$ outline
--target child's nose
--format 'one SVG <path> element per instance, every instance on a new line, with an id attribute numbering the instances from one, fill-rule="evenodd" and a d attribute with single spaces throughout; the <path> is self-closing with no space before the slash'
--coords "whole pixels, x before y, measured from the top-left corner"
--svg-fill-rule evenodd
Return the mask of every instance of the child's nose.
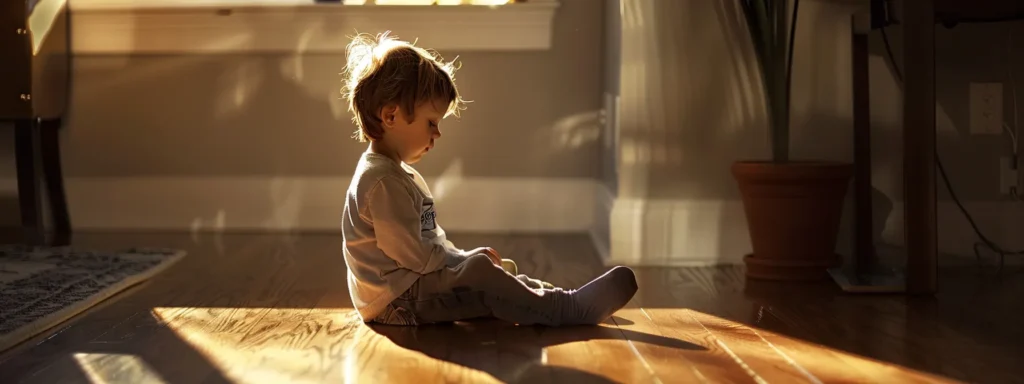
<path id="1" fill-rule="evenodd" d="M 434 128 L 432 132 L 432 137 L 435 139 L 437 139 L 441 137 L 441 132 L 439 128 Z"/>

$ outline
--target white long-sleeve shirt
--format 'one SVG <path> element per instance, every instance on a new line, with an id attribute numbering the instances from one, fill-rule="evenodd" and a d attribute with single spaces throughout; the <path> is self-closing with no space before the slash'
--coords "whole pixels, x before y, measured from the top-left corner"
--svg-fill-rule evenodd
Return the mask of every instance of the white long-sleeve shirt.
<path id="1" fill-rule="evenodd" d="M 342 219 L 342 229 L 349 294 L 354 305 L 364 322 L 373 319 L 392 301 L 408 289 L 421 276 L 441 269 L 449 261 L 467 257 L 464 251 L 455 247 L 447 238 L 445 232 L 437 222 L 433 198 L 422 176 L 413 167 L 367 150 L 360 158 L 348 191 Z"/>

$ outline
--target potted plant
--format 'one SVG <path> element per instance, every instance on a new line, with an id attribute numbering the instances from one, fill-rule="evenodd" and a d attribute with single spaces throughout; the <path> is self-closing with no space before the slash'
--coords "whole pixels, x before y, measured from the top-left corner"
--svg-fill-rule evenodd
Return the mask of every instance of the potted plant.
<path id="1" fill-rule="evenodd" d="M 835 250 L 844 200 L 853 169 L 851 164 L 821 161 L 795 161 L 790 158 L 790 97 L 793 49 L 799 0 L 739 0 L 742 5 L 747 26 L 755 49 L 768 112 L 772 151 L 772 160 L 747 160 L 734 162 L 731 170 L 742 196 L 753 252 L 744 258 L 749 278 L 780 280 L 815 280 L 828 278 L 828 269 L 839 265 L 841 261 Z"/>

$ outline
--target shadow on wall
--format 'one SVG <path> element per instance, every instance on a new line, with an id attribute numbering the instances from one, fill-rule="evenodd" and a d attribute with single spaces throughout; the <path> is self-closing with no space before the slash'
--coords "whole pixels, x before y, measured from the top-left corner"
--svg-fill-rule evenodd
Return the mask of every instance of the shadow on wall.
<path id="1" fill-rule="evenodd" d="M 69 202 L 74 212 L 89 217 L 110 217 L 115 223 L 118 216 L 144 216 L 147 211 L 164 212 L 162 205 L 187 206 L 190 186 L 171 182 L 157 183 L 148 175 L 169 176 L 227 176 L 208 169 L 261 169 L 262 173 L 281 174 L 294 167 L 290 159 L 303 142 L 344 141 L 349 133 L 337 124 L 306 126 L 304 120 L 342 122 L 344 108 L 336 106 L 338 80 L 303 81 L 303 55 L 278 58 L 254 55 L 244 57 L 209 55 L 150 57 L 124 56 L 92 56 L 76 58 L 74 103 L 66 129 L 62 132 L 65 172 L 67 178 L 88 178 L 84 182 L 69 185 Z M 218 204 L 229 208 L 240 200 L 251 202 L 257 195 L 269 200 L 264 204 L 273 209 L 271 220 L 296 222 L 303 186 L 277 180 L 268 185 L 244 191 L 244 196 L 234 197 L 208 190 L 209 197 L 224 197 Z M 2 178 L 13 185 L 3 189 L 0 225 L 17 225 L 19 218 L 13 156 L 13 141 L 4 134 L 4 164 L 9 164 Z M 203 211 L 202 216 L 179 220 L 176 226 L 210 229 L 233 219 L 222 210 Z M 119 184 L 119 190 L 109 190 L 111 184 L 97 183 L 106 176 L 132 175 L 131 182 Z M 150 194 L 161 193 L 162 201 L 144 201 L 133 207 L 131 195 Z M 331 163 L 353 151 L 320 152 L 323 163 Z M 75 204 L 79 201 L 114 203 L 108 206 Z M 252 39 L 259 39 L 261 32 L 254 29 Z M 288 113 L 258 113 L 284 109 Z M 307 151 L 302 154 L 308 158 L 319 154 Z M 158 175 L 160 167 L 171 175 Z M 243 208 L 233 214 L 246 215 Z M 179 219 L 152 217 L 156 220 Z"/>
<path id="2" fill-rule="evenodd" d="M 671 265 L 738 261 L 750 246 L 735 181 L 729 171 L 731 163 L 740 158 L 768 158 L 767 133 L 764 128 L 765 119 L 755 62 L 737 6 L 728 2 L 623 0 L 620 90 L 621 94 L 619 186 L 613 221 L 613 237 L 612 260 L 628 264 Z"/>
<path id="3" fill-rule="evenodd" d="M 764 112 L 760 102 L 761 90 L 755 87 L 757 75 L 753 57 L 742 45 L 744 30 L 737 30 L 738 18 L 733 5 L 722 2 L 685 1 L 665 2 L 624 0 L 621 91 L 621 143 L 620 198 L 717 200 L 726 197 L 738 197 L 728 166 L 739 157 L 767 157 L 767 133 L 763 130 Z"/>
<path id="4" fill-rule="evenodd" d="M 699 261 L 738 262 L 749 250 L 749 238 L 740 196 L 729 166 L 741 159 L 770 159 L 769 135 L 759 71 L 741 11 L 735 2 L 678 1 L 668 2 L 625 0 L 623 21 L 622 118 L 622 165 L 620 197 L 670 202 L 654 208 L 656 204 L 633 211 L 645 243 L 666 244 L 662 250 L 643 250 L 644 258 L 665 259 L 655 263 Z M 848 92 L 850 51 L 848 35 L 851 6 L 812 3 L 802 7 L 794 64 L 792 130 L 792 158 L 849 161 L 852 157 L 852 99 Z"/>
<path id="5" fill-rule="evenodd" d="M 246 55 L 194 54 L 169 56 L 89 56 L 77 58 L 75 100 L 76 105 L 68 133 L 68 174 L 80 177 L 163 175 L 182 176 L 232 176 L 228 173 L 253 175 L 278 175 L 283 173 L 324 174 L 344 155 L 350 163 L 356 158 L 351 151 L 329 151 L 350 142 L 351 127 L 339 90 L 343 58 L 301 54 L 303 42 L 297 42 L 299 53 L 288 55 Z M 240 41 L 210 42 L 215 45 L 247 45 L 272 32 L 249 28 L 250 34 Z M 308 33 L 344 33 L 342 26 L 310 25 Z M 300 152 L 307 161 L 297 165 L 293 158 Z M 330 141 L 331 146 L 310 144 Z M 128 106 L 133 101 L 143 105 Z M 113 152 L 105 155 L 96 151 Z"/>
<path id="6" fill-rule="evenodd" d="M 295 42 L 300 54 L 84 55 L 75 58 L 74 106 L 67 129 L 63 132 L 65 172 L 74 222 L 107 227 L 138 228 L 147 223 L 164 228 L 214 230 L 238 225 L 295 228 L 311 223 L 334 223 L 344 201 L 340 196 L 365 145 L 349 138 L 355 128 L 340 92 L 344 53 L 301 53 L 305 39 L 319 35 L 352 34 L 346 26 L 323 23 L 310 25 L 304 38 Z M 457 58 L 466 65 L 456 76 L 465 95 L 473 102 L 461 119 L 444 122 L 445 137 L 433 153 L 416 167 L 428 178 L 448 177 L 455 167 L 464 178 L 514 180 L 518 178 L 558 182 L 586 180 L 599 174 L 598 160 L 601 74 L 601 42 L 593 38 L 601 32 L 603 11 L 589 6 L 591 0 L 564 0 L 556 16 L 552 50 L 540 52 L 442 52 L 446 59 Z M 230 41 L 206 42 L 215 45 L 245 45 L 271 37 L 271 31 L 250 29 L 249 34 Z M 283 14 L 281 23 L 294 19 Z M 416 36 L 397 36 L 411 41 Z"/>
<path id="7" fill-rule="evenodd" d="M 345 33 L 343 27 L 321 23 L 311 25 L 296 45 L 298 54 L 81 55 L 75 58 L 74 107 L 63 135 L 65 175 L 75 181 L 69 185 L 69 201 L 75 217 L 102 221 L 103 226 L 124 228 L 155 227 L 215 231 L 236 222 L 261 223 L 270 227 L 290 227 L 304 221 L 304 216 L 318 207 L 307 207 L 308 187 L 290 176 L 327 174 L 338 163 L 353 164 L 360 151 L 349 138 L 352 126 L 339 93 L 343 59 L 303 54 L 305 42 L 315 34 Z M 270 31 L 252 28 L 234 40 L 197 42 L 213 46 L 246 46 L 270 37 Z M 297 154 L 305 161 L 297 165 Z"/>

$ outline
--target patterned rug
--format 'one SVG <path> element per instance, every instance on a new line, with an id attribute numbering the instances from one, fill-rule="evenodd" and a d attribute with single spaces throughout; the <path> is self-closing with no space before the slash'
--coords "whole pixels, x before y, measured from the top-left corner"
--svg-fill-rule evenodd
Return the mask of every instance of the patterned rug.
<path id="1" fill-rule="evenodd" d="M 105 300 L 113 295 L 147 279 L 184 257 L 184 252 L 171 249 L 135 249 L 119 252 L 103 252 L 79 250 L 65 247 L 37 247 L 0 245 L 0 351 L 5 350 L 62 322 Z"/>

